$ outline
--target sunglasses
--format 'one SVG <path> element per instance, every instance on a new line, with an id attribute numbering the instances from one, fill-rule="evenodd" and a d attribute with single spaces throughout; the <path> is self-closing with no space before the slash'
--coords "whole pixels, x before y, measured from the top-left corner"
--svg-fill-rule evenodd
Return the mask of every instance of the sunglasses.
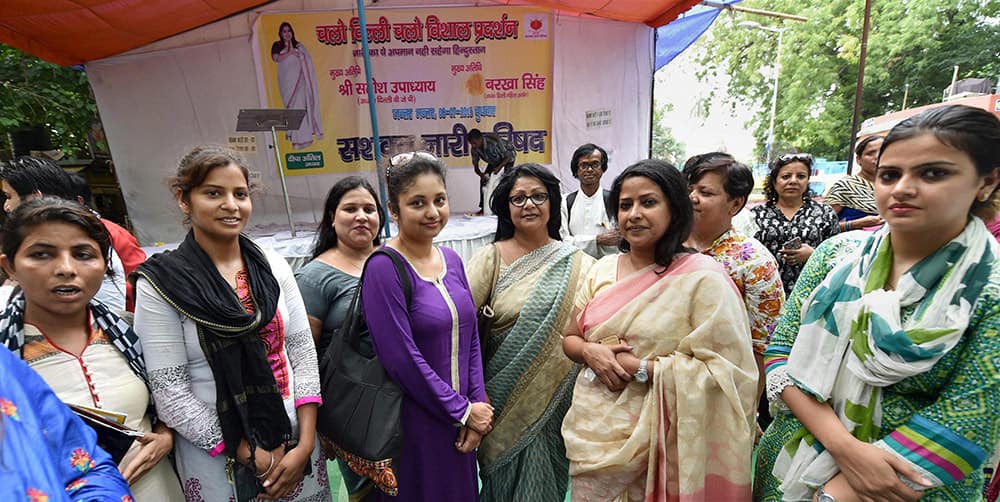
<path id="1" fill-rule="evenodd" d="M 512 196 L 508 199 L 510 203 L 516 207 L 524 207 L 529 199 L 536 207 L 541 205 L 548 201 L 549 197 L 548 193 L 536 193 L 529 196 L 521 194 L 519 194 Z"/>
<path id="2" fill-rule="evenodd" d="M 410 152 L 406 152 L 395 155 L 391 157 L 389 162 L 391 166 L 396 167 L 408 163 L 416 157 L 432 161 L 436 161 L 439 159 L 433 154 L 426 151 L 414 151 Z"/>
<path id="3" fill-rule="evenodd" d="M 811 166 L 814 160 L 812 155 L 807 153 L 791 153 L 782 155 L 778 159 L 779 165 L 785 165 L 789 163 L 797 161 L 806 163 Z"/>

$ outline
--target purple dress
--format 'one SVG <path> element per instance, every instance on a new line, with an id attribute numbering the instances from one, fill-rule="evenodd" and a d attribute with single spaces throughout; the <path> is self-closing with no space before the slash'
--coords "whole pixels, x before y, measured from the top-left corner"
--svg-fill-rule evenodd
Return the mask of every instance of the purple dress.
<path id="1" fill-rule="evenodd" d="M 370 259 L 362 284 L 362 302 L 375 351 L 389 375 L 405 391 L 402 407 L 403 446 L 396 471 L 399 489 L 398 497 L 390 497 L 375 488 L 366 500 L 408 501 L 478 501 L 478 488 L 475 453 L 461 454 L 454 446 L 461 422 L 472 402 L 486 401 L 475 307 L 460 258 L 453 250 L 441 247 L 445 269 L 439 277 L 431 279 L 420 277 L 409 263 L 403 258 L 412 288 L 412 307 L 408 313 L 399 277 L 390 259 L 377 254 Z M 384 247 L 390 252 L 402 256 L 395 249 Z"/>

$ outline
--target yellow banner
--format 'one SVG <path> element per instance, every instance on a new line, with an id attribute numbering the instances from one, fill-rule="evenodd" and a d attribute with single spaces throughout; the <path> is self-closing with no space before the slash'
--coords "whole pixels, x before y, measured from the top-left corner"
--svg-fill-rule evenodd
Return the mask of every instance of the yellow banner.
<path id="1" fill-rule="evenodd" d="M 448 164 L 455 167 L 472 166 L 466 132 L 474 128 L 486 133 L 494 132 L 517 149 L 517 162 L 550 163 L 552 54 L 549 12 L 527 7 L 474 7 L 456 8 L 368 10 L 366 16 L 374 92 L 370 92 L 365 80 L 360 23 L 351 11 L 261 14 L 255 26 L 265 107 L 307 110 L 300 129 L 278 133 L 287 176 L 357 171 L 373 168 L 374 153 L 368 101 L 374 93 L 383 156 L 397 139 L 417 137 Z"/>

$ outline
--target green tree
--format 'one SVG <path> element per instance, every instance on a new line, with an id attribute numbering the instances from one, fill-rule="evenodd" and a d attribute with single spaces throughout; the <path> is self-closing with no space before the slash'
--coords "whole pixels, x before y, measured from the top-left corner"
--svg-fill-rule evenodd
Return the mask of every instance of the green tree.
<path id="1" fill-rule="evenodd" d="M 702 80 L 721 73 L 730 75 L 727 98 L 732 106 L 758 105 L 759 110 L 754 123 L 759 155 L 766 140 L 776 38 L 775 34 L 738 25 L 740 21 L 751 19 L 772 26 L 785 28 L 775 130 L 776 144 L 790 144 L 819 156 L 842 160 L 847 159 L 862 32 L 864 1 L 855 0 L 745 0 L 743 6 L 808 16 L 807 23 L 785 22 L 754 16 L 720 16 L 704 49 L 699 76 Z M 863 119 L 901 109 L 905 84 L 909 84 L 909 107 L 939 102 L 951 79 L 953 66 L 960 65 L 960 77 L 997 77 L 1000 54 L 1000 2 L 993 0 L 873 0 L 861 113 Z"/>
<path id="2" fill-rule="evenodd" d="M 654 103 L 652 130 L 652 157 L 658 159 L 665 160 L 679 166 L 685 161 L 685 145 L 680 141 L 674 137 L 671 129 L 664 125 L 664 114 L 672 110 L 673 105 L 669 103 L 658 104 Z"/>
<path id="3" fill-rule="evenodd" d="M 44 61 L 6 45 L 0 43 L 0 137 L 0 154 L 10 155 L 11 149 L 7 133 L 25 126 L 40 125 L 48 130 L 54 145 L 72 156 L 88 156 L 87 133 L 97 114 L 97 107 L 84 71 L 76 68 L 62 67 Z"/>

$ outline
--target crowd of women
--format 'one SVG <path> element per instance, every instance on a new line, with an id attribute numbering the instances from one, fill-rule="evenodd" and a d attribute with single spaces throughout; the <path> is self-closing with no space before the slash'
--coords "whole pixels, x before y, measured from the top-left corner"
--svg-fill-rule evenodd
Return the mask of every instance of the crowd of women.
<path id="1" fill-rule="evenodd" d="M 0 357 L 5 386 L 0 394 L 1 466 L 28 465 L 21 477 L 0 466 L 0 492 L 24 499 L 33 489 L 150 500 L 330 500 L 326 460 L 336 460 L 351 500 L 562 501 L 568 492 L 579 501 L 854 500 L 979 500 L 1000 434 L 1000 300 L 1000 247 L 985 225 L 997 213 L 1000 173 L 1000 120 L 985 111 L 948 105 L 904 121 L 883 138 L 862 141 L 857 150 L 861 173 L 834 187 L 824 205 L 807 190 L 813 158 L 793 152 L 772 162 L 764 205 L 745 209 L 754 182 L 750 169 L 725 153 L 693 156 L 681 169 L 659 160 L 642 160 L 623 170 L 611 183 L 607 211 L 621 233 L 620 253 L 596 260 L 560 239 L 562 197 L 559 180 L 543 166 L 527 163 L 507 169 L 488 204 L 497 218 L 495 240 L 465 263 L 454 251 L 433 244 L 450 217 L 443 162 L 425 151 L 400 152 L 387 162 L 388 212 L 363 178 L 346 177 L 328 191 L 312 261 L 294 273 L 284 259 L 245 236 L 253 192 L 245 160 L 224 147 L 197 147 L 182 159 L 170 187 L 190 232 L 177 250 L 152 256 L 129 276 L 135 291 L 135 319 L 94 299 L 109 269 L 110 238 L 96 215 L 78 202 L 31 192 L 17 199 L 3 235 L 0 265 L 17 285 L 0 316 L 0 340 L 54 390 L 53 398 L 17 357 Z M 317 429 L 317 408 L 338 393 L 322 387 L 318 364 L 340 332 L 357 293 L 369 331 L 358 350 L 376 356 L 402 394 L 400 452 L 379 476 Z M 88 431 L 51 400 L 118 412 L 127 426 L 144 433 L 115 468 Z M 397 224 L 397 235 L 382 242 L 385 213 Z M 49 448 L 27 447 L 31 433 L 45 435 Z M 734 217 L 750 212 L 750 231 L 738 229 Z"/>

